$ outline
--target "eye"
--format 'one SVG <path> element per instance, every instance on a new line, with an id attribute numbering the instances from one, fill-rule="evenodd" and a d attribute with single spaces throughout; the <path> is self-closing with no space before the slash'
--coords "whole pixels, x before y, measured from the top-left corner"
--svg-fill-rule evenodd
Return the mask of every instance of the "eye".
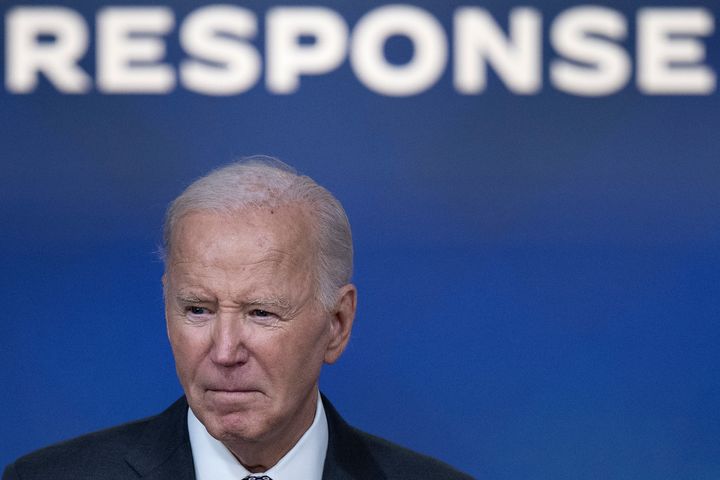
<path id="1" fill-rule="evenodd" d="M 265 310 L 259 309 L 254 309 L 250 311 L 250 315 L 254 317 L 263 318 L 268 318 L 273 316 L 274 315 L 270 312 Z"/>
<path id="2" fill-rule="evenodd" d="M 209 311 L 207 308 L 196 306 L 190 306 L 186 308 L 187 312 L 193 315 L 203 315 L 209 313 Z"/>

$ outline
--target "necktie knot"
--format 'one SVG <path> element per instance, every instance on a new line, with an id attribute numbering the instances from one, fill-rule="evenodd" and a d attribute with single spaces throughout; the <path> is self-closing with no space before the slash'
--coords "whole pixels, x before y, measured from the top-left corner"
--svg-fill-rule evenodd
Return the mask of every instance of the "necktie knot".
<path id="1" fill-rule="evenodd" d="M 248 475 L 242 480 L 272 480 L 269 476 L 265 475 L 259 476 L 252 475 Z"/>

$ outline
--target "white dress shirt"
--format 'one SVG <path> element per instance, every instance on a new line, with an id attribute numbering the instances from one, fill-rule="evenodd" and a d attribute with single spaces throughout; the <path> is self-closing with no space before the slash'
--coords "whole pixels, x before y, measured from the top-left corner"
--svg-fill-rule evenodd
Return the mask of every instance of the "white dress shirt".
<path id="1" fill-rule="evenodd" d="M 317 407 L 313 423 L 288 453 L 266 472 L 256 473 L 249 472 L 222 443 L 210 435 L 204 426 L 196 417 L 190 408 L 188 408 L 188 429 L 195 469 L 196 480 L 241 480 L 248 475 L 262 476 L 266 475 L 275 480 L 321 480 L 328 442 L 328 428 L 325 412 L 318 392 Z"/>

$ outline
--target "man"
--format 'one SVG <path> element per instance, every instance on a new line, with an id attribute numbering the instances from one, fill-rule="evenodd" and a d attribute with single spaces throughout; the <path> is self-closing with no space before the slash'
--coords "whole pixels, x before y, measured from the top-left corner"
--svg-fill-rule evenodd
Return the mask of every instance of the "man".
<path id="1" fill-rule="evenodd" d="M 133 478 L 219 480 L 252 478 L 277 480 L 388 479 L 464 479 L 471 478 L 441 463 L 349 427 L 317 389 L 322 364 L 336 362 L 347 344 L 355 315 L 357 291 L 351 283 L 352 249 L 350 227 L 342 206 L 327 190 L 276 160 L 260 157 L 226 166 L 193 183 L 169 206 L 164 229 L 165 271 L 163 277 L 167 330 L 185 396 L 158 416 L 91 434 L 35 452 L 7 467 L 2 479 L 129 479 Z"/>

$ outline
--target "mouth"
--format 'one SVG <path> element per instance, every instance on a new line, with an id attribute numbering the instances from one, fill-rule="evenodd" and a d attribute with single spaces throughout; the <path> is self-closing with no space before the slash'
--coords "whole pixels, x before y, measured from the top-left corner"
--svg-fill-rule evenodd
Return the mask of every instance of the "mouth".
<path id="1" fill-rule="evenodd" d="M 261 397 L 261 392 L 256 390 L 244 389 L 208 389 L 205 396 L 206 400 L 220 411 L 237 411 L 238 408 L 250 407 L 250 405 L 255 405 Z"/>
<path id="2" fill-rule="evenodd" d="M 258 389 L 247 387 L 233 387 L 217 386 L 207 387 L 206 390 L 207 392 L 220 393 L 259 393 Z"/>
<path id="3" fill-rule="evenodd" d="M 206 389 L 206 392 L 213 396 L 229 397 L 241 397 L 256 394 L 262 393 L 258 390 L 247 388 L 223 388 L 210 388 Z"/>

